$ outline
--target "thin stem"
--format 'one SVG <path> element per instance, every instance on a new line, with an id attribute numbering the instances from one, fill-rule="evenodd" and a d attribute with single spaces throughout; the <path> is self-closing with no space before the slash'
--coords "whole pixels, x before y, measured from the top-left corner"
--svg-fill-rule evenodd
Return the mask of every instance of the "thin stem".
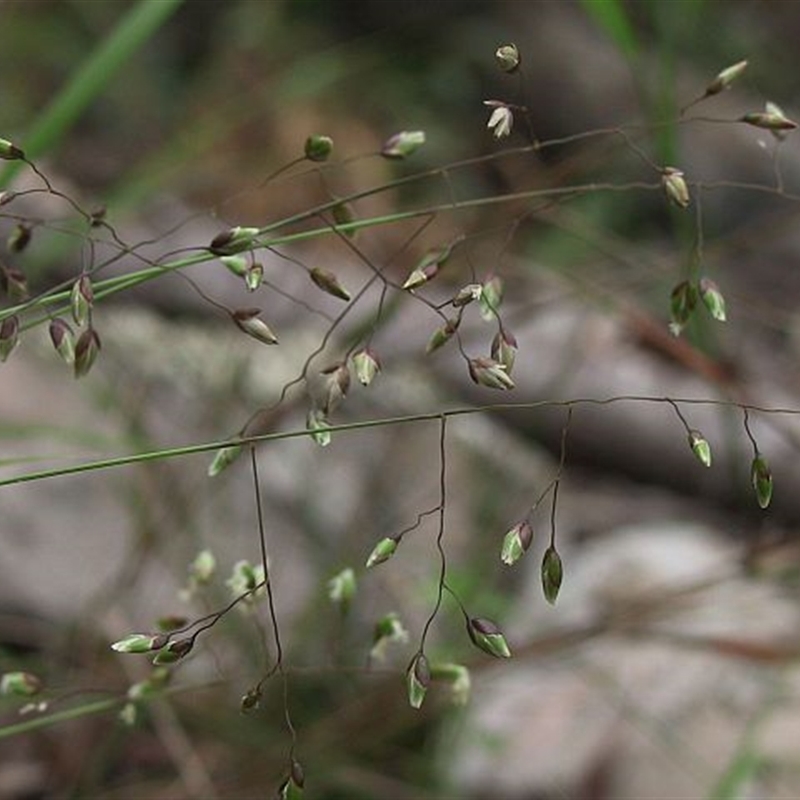
<path id="1" fill-rule="evenodd" d="M 371 419 L 339 424 L 331 424 L 327 430 L 332 433 L 411 423 L 480 413 L 507 412 L 545 408 L 569 408 L 583 405 L 602 406 L 625 402 L 652 403 L 656 404 L 674 402 L 691 405 L 738 409 L 772 415 L 800 416 L 800 409 L 784 407 L 773 407 L 742 403 L 737 401 L 706 398 L 670 398 L 655 396 L 620 395 L 608 398 L 575 398 L 567 400 L 543 400 L 513 403 L 502 403 L 463 407 L 440 411 Z M 0 480 L 0 488 L 27 482 L 88 472 L 215 451 L 227 447 L 263 442 L 278 441 L 310 436 L 308 430 L 304 428 L 286 431 L 260 434 L 179 447 L 174 447 L 97 460 L 69 466 L 25 473 Z"/>
<path id="2" fill-rule="evenodd" d="M 277 614 L 268 558 L 266 534 L 260 485 L 256 449 L 253 445 L 250 450 L 256 509 L 258 534 L 268 602 L 268 608 L 276 650 L 275 665 L 265 672 L 265 677 L 256 685 L 259 691 L 266 680 L 276 671 L 281 675 L 283 687 L 283 708 L 286 725 L 291 737 L 290 756 L 294 751 L 296 740 L 296 732 L 292 722 L 288 701 L 288 676 L 284 670 L 283 658 L 284 654 Z"/>
<path id="3" fill-rule="evenodd" d="M 558 494 L 562 476 L 566 461 L 566 448 L 567 438 L 572 419 L 573 410 L 573 406 L 567 406 L 567 418 L 561 434 L 560 456 L 557 474 L 553 484 L 553 492 L 550 521 L 551 530 L 550 539 L 550 547 L 555 548 L 556 530 L 556 517 Z"/>
<path id="4" fill-rule="evenodd" d="M 447 418 L 445 414 L 439 415 L 440 423 L 439 452 L 440 463 L 439 484 L 439 522 L 436 540 L 436 545 L 440 559 L 440 569 L 437 593 L 437 598 L 432 611 L 423 628 L 420 641 L 419 652 L 423 652 L 427 635 L 441 605 L 445 583 L 447 562 L 443 544 L 445 529 L 446 485 L 446 424 Z"/>
<path id="5" fill-rule="evenodd" d="M 667 402 L 671 405 L 681 422 L 684 426 L 686 430 L 687 434 L 691 434 L 692 430 L 684 416 L 680 410 L 677 404 L 674 400 L 668 399 Z"/>
<path id="6" fill-rule="evenodd" d="M 170 631 L 167 637 L 168 642 L 177 634 L 186 632 L 197 627 L 197 629 L 190 638 L 193 641 L 203 632 L 210 629 L 215 625 L 235 607 L 249 596 L 253 595 L 266 584 L 266 580 L 256 584 L 256 585 L 239 595 L 220 610 L 206 615 L 195 620 L 181 628 Z"/>
<path id="7" fill-rule="evenodd" d="M 255 423 L 259 420 L 270 419 L 270 413 L 279 407 L 285 399 L 290 389 L 305 380 L 309 369 L 315 358 L 323 352 L 336 329 L 351 312 L 358 302 L 370 289 L 377 280 L 381 282 L 383 289 L 387 288 L 388 282 L 382 275 L 391 265 L 396 257 L 430 224 L 430 220 L 426 220 L 420 227 L 386 262 L 384 267 L 380 269 L 373 265 L 370 259 L 352 242 L 332 225 L 331 230 L 345 242 L 372 270 L 373 274 L 358 291 L 349 303 L 332 322 L 319 344 L 315 348 L 307 357 L 298 376 L 283 385 L 278 399 L 269 407 L 258 409 L 252 413 L 241 430 L 242 436 L 250 429 L 254 427 L 253 434 L 259 434 L 258 427 Z"/>
<path id="8" fill-rule="evenodd" d="M 550 548 L 555 548 L 556 534 L 556 520 L 557 502 L 560 480 L 557 479 L 554 483 L 550 517 L 550 538 L 549 542 Z"/>
<path id="9" fill-rule="evenodd" d="M 281 244 L 304 241 L 331 234 L 350 232 L 450 212 L 546 197 L 576 197 L 587 193 L 627 191 L 637 188 L 652 191 L 661 190 L 661 183 L 630 182 L 625 184 L 605 183 L 593 183 L 531 190 L 469 199 L 384 215 L 333 226 L 327 225 L 296 233 L 254 241 L 253 249 L 274 247 Z M 101 300 L 123 291 L 132 289 L 172 271 L 214 260 L 216 256 L 203 247 L 200 253 L 97 283 L 95 287 L 95 299 Z M 0 321 L 35 305 L 65 305 L 69 299 L 69 290 L 43 296 L 0 311 Z M 298 217 L 303 220 L 316 216 L 342 201 L 337 201 L 319 207 L 312 212 L 306 212 Z M 262 235 L 267 232 L 290 224 L 294 218 L 287 218 L 262 230 Z M 349 200 L 358 194 L 344 199 Z"/>
<path id="10" fill-rule="evenodd" d="M 759 458 L 760 452 L 756 440 L 750 428 L 748 408 L 747 406 L 742 406 L 742 408 L 744 419 L 744 429 L 753 447 L 754 453 L 754 457 Z"/>
<path id="11" fill-rule="evenodd" d="M 30 718 L 15 724 L 0 726 L 0 739 L 6 738 L 44 728 L 90 715 L 108 711 L 122 705 L 127 698 L 114 697 L 100 700 L 50 714 Z"/>
<path id="12" fill-rule="evenodd" d="M 429 509 L 418 514 L 414 523 L 389 537 L 395 540 L 399 544 L 403 537 L 407 534 L 417 529 L 421 525 L 422 521 L 425 517 L 430 516 L 440 511 L 440 505 L 437 505 L 436 507 Z"/>
<path id="13" fill-rule="evenodd" d="M 257 519 L 257 525 L 258 535 L 264 579 L 269 598 L 270 612 L 273 617 L 272 621 L 276 644 L 276 659 L 279 664 L 282 660 L 282 650 L 278 626 L 274 614 L 274 605 L 272 600 L 265 527 L 264 522 L 256 449 L 252 445 L 250 451 Z"/>

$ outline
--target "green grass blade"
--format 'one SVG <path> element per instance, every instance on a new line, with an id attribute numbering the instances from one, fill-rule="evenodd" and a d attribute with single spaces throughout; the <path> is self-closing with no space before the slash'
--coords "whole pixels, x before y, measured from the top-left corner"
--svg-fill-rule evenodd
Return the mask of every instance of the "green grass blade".
<path id="1" fill-rule="evenodd" d="M 721 777 L 708 796 L 708 800 L 735 800 L 745 796 L 747 787 L 753 780 L 762 764 L 757 754 L 748 749 L 737 755 Z"/>
<path id="2" fill-rule="evenodd" d="M 110 698 L 97 701 L 69 709 L 41 716 L 31 717 L 20 722 L 0 727 L 0 739 L 8 738 L 35 730 L 48 727 L 85 716 L 109 711 L 122 704 L 121 698 Z"/>
<path id="3" fill-rule="evenodd" d="M 745 725 L 740 741 L 729 762 L 708 795 L 707 800 L 736 800 L 752 793 L 747 791 L 753 784 L 754 780 L 765 765 L 763 756 L 758 750 L 758 736 L 780 701 L 783 694 L 784 686 L 783 681 L 775 681 L 772 685 L 769 695 Z"/>
<path id="4" fill-rule="evenodd" d="M 139 0 L 81 66 L 63 89 L 42 113 L 20 145 L 29 159 L 34 159 L 55 147 L 63 136 L 78 119 L 85 109 L 102 91 L 121 67 L 161 26 L 184 0 Z M 20 162 L 9 163 L 0 175 L 0 186 L 8 185 L 21 166 Z"/>
<path id="5" fill-rule="evenodd" d="M 629 60 L 638 56 L 640 49 L 638 37 L 620 0 L 581 0 L 581 4 L 589 16 L 593 18 L 598 25 L 603 28 L 616 45 Z"/>

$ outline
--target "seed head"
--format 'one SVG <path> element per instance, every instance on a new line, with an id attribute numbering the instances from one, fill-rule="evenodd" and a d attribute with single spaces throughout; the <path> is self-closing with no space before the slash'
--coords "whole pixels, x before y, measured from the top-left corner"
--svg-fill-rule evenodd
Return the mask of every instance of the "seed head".
<path id="1" fill-rule="evenodd" d="M 765 111 L 771 115 L 775 115 L 779 117 L 786 118 L 786 116 L 782 108 L 777 104 L 768 100 L 765 105 Z M 777 141 L 781 141 L 785 140 L 789 133 L 789 129 L 770 129 L 770 132 Z"/>
<path id="2" fill-rule="evenodd" d="M 482 285 L 473 283 L 462 287 L 450 302 L 456 308 L 460 308 L 465 306 L 480 298 L 482 293 Z"/>
<path id="3" fill-rule="evenodd" d="M 247 271 L 249 267 L 248 259 L 244 255 L 238 254 L 227 256 L 221 256 L 220 260 L 223 264 L 230 272 L 238 277 L 246 277 Z"/>
<path id="4" fill-rule="evenodd" d="M 439 270 L 448 260 L 452 252 L 453 243 L 441 247 L 432 249 L 426 252 L 417 264 L 404 283 L 402 288 L 408 290 L 412 290 L 426 283 L 432 279 L 437 275 Z"/>
<path id="5" fill-rule="evenodd" d="M 0 264 L 0 287 L 7 295 L 12 302 L 21 302 L 27 299 L 29 293 L 27 279 L 23 272 L 18 269 Z"/>
<path id="6" fill-rule="evenodd" d="M 243 449 L 241 444 L 235 444 L 218 449 L 211 463 L 208 468 L 208 477 L 215 477 L 233 463 L 241 454 Z"/>
<path id="7" fill-rule="evenodd" d="M 419 652 L 414 657 L 410 663 L 406 673 L 409 704 L 415 709 L 419 709 L 421 707 L 431 681 L 430 667 L 427 659 L 423 653 Z"/>
<path id="8" fill-rule="evenodd" d="M 487 123 L 487 128 L 493 129 L 493 134 L 495 138 L 499 139 L 510 135 L 514 121 L 513 113 L 509 107 L 500 101 L 488 100 L 483 104 L 493 109 Z"/>
<path id="9" fill-rule="evenodd" d="M 370 347 L 365 347 L 355 352 L 351 357 L 357 380 L 364 386 L 369 386 L 381 369 L 381 363 L 376 353 Z"/>
<path id="10" fill-rule="evenodd" d="M 19 341 L 19 319 L 15 314 L 3 320 L 0 324 L 0 362 L 5 362 L 17 345 Z"/>
<path id="11" fill-rule="evenodd" d="M 748 60 L 742 60 L 722 70 L 706 88 L 705 93 L 706 97 L 718 94 L 729 87 L 745 70 L 748 65 Z"/>
<path id="12" fill-rule="evenodd" d="M 238 227 L 238 226 L 222 232 L 213 239 L 208 248 L 211 253 L 218 256 L 228 256 L 252 249 L 257 246 L 255 239 L 260 232 L 258 228 L 252 227 Z"/>
<path id="13" fill-rule="evenodd" d="M 71 295 L 71 310 L 73 318 L 77 326 L 83 326 L 89 318 L 94 302 L 94 297 L 92 283 L 88 275 L 84 273 L 79 278 L 72 286 Z"/>
<path id="14" fill-rule="evenodd" d="M 74 363 L 75 353 L 75 344 L 73 331 L 67 322 L 61 318 L 58 317 L 51 320 L 49 327 L 49 334 L 54 347 L 65 363 L 70 365 Z"/>
<path id="15" fill-rule="evenodd" d="M 390 559 L 394 554 L 398 546 L 398 540 L 392 537 L 385 537 L 379 541 L 370 554 L 366 562 L 366 568 L 369 569 Z"/>
<path id="16" fill-rule="evenodd" d="M 752 126 L 772 131 L 786 132 L 797 128 L 797 123 L 785 117 L 775 106 L 775 110 L 762 112 L 753 112 L 743 115 L 739 120 Z"/>
<path id="17" fill-rule="evenodd" d="M 518 348 L 517 341 L 511 332 L 501 327 L 498 331 L 493 340 L 491 347 L 491 357 L 499 363 L 504 366 L 508 375 L 512 372 Z"/>
<path id="18" fill-rule="evenodd" d="M 19 222 L 7 239 L 7 246 L 10 252 L 16 253 L 20 253 L 27 247 L 31 240 L 32 236 L 32 230 L 30 226 Z"/>
<path id="19" fill-rule="evenodd" d="M 315 442 L 321 447 L 325 447 L 329 445 L 331 441 L 332 435 L 329 429 L 331 427 L 325 412 L 319 409 L 310 409 L 307 415 L 306 422 L 306 428 L 310 433 Z"/>
<path id="20" fill-rule="evenodd" d="M 515 44 L 511 43 L 499 46 L 495 53 L 495 58 L 499 68 L 504 72 L 508 73 L 512 73 L 516 72 L 520 65 L 521 60 L 519 50 Z"/>
<path id="21" fill-rule="evenodd" d="M 685 280 L 676 285 L 671 294 L 670 300 L 671 320 L 670 329 L 674 335 L 678 336 L 688 322 L 696 306 L 698 297 L 698 291 L 696 286 L 693 282 Z"/>
<path id="22" fill-rule="evenodd" d="M 349 369 L 346 362 L 339 362 L 323 370 L 321 374 L 325 376 L 324 397 L 321 407 L 326 415 L 332 413 L 346 396 L 349 390 L 351 379 Z"/>
<path id="23" fill-rule="evenodd" d="M 262 285 L 264 277 L 264 269 L 263 264 L 256 262 L 248 266 L 244 274 L 245 283 L 248 291 L 253 292 L 257 290 Z"/>
<path id="24" fill-rule="evenodd" d="M 240 705 L 240 711 L 243 713 L 247 713 L 258 708 L 260 704 L 262 693 L 260 687 L 255 687 L 248 690 L 241 700 Z"/>
<path id="25" fill-rule="evenodd" d="M 689 445 L 696 457 L 705 467 L 711 467 L 712 458 L 710 444 L 700 432 L 696 430 L 691 430 L 688 435 Z"/>
<path id="26" fill-rule="evenodd" d="M 390 612 L 376 622 L 373 634 L 372 646 L 369 655 L 371 660 L 384 660 L 389 643 L 405 644 L 409 641 L 409 635 L 396 612 Z"/>
<path id="27" fill-rule="evenodd" d="M 159 666 L 174 663 L 182 659 L 194 648 L 194 637 L 189 637 L 172 641 L 167 644 L 158 651 L 152 661 L 153 664 Z"/>
<path id="28" fill-rule="evenodd" d="M 304 149 L 305 157 L 309 160 L 315 162 L 324 162 L 329 158 L 333 150 L 333 141 L 330 137 L 322 135 L 312 135 L 307 138 L 305 144 Z"/>
<path id="29" fill-rule="evenodd" d="M 523 520 L 512 527 L 505 535 L 501 551 L 501 561 L 505 564 L 510 566 L 517 562 L 530 547 L 533 541 L 534 535 L 533 529 L 528 520 Z"/>
<path id="30" fill-rule="evenodd" d="M 541 569 L 542 583 L 544 595 L 548 603 L 555 604 L 562 583 L 563 575 L 563 566 L 560 556 L 552 545 L 546 549 L 543 559 Z"/>
<path id="31" fill-rule="evenodd" d="M 482 618 L 470 618 L 467 622 L 467 631 L 471 640 L 477 647 L 495 658 L 511 658 L 511 652 L 500 628 L 490 620 Z"/>
<path id="32" fill-rule="evenodd" d="M 718 286 L 713 280 L 703 277 L 699 282 L 699 294 L 700 298 L 713 318 L 718 321 L 722 322 L 726 321 L 726 307 L 725 300 Z"/>
<path id="33" fill-rule="evenodd" d="M 669 201 L 681 208 L 687 208 L 690 203 L 690 196 L 683 172 L 673 167 L 665 167 L 662 172 L 662 184 Z"/>
<path id="34" fill-rule="evenodd" d="M 248 335 L 265 344 L 270 345 L 278 344 L 278 339 L 269 327 L 259 316 L 261 310 L 257 308 L 250 308 L 246 309 L 240 309 L 232 312 L 231 317 L 236 326 Z"/>
<path id="35" fill-rule="evenodd" d="M 492 273 L 482 284 L 482 290 L 479 299 L 482 319 L 488 322 L 497 318 L 497 314 L 502 302 L 504 291 L 504 283 L 501 277 Z"/>
<path id="36" fill-rule="evenodd" d="M 770 468 L 765 458 L 759 454 L 753 460 L 751 467 L 751 479 L 758 503 L 761 509 L 766 509 L 770 504 L 773 491 L 773 480 Z"/>
<path id="37" fill-rule="evenodd" d="M 93 365 L 101 349 L 101 344 L 99 336 L 94 328 L 90 327 L 80 335 L 75 346 L 75 353 L 73 365 L 75 378 L 79 378 L 87 374 Z"/>
<path id="38" fill-rule="evenodd" d="M 328 590 L 328 596 L 331 602 L 339 606 L 344 614 L 346 613 L 356 594 L 357 588 L 357 584 L 354 570 L 349 567 L 342 570 L 330 579 L 327 586 Z"/>
<path id="39" fill-rule="evenodd" d="M 345 301 L 349 301 L 351 296 L 347 289 L 343 287 L 335 273 L 326 269 L 314 267 L 309 272 L 309 276 L 313 283 L 328 294 Z"/>
<path id="40" fill-rule="evenodd" d="M 155 651 L 160 649 L 166 645 L 168 641 L 167 637 L 162 634 L 150 634 L 132 633 L 122 639 L 115 642 L 111 645 L 111 649 L 117 652 L 125 654 L 138 654 Z"/>
<path id="41" fill-rule="evenodd" d="M 439 349 L 450 340 L 457 330 L 460 324 L 460 317 L 447 319 L 445 323 L 434 331 L 426 346 L 426 354 L 429 354 Z"/>
<path id="42" fill-rule="evenodd" d="M 475 383 L 491 388 L 501 390 L 508 390 L 513 389 L 515 385 L 512 379 L 508 374 L 505 366 L 494 359 L 488 358 L 477 358 L 468 360 L 468 367 L 470 376 Z"/>
<path id="43" fill-rule="evenodd" d="M 7 160 L 21 160 L 25 158 L 24 151 L 8 140 L 0 138 L 0 159 Z"/>
<path id="44" fill-rule="evenodd" d="M 0 695 L 24 697 L 30 697 L 39 693 L 43 689 L 43 684 L 42 680 L 32 673 L 20 671 L 4 673 L 0 679 Z"/>
<path id="45" fill-rule="evenodd" d="M 403 159 L 411 155 L 425 143 L 426 137 L 424 131 L 401 131 L 388 139 L 383 145 L 380 152 L 385 158 L 394 159 Z"/>

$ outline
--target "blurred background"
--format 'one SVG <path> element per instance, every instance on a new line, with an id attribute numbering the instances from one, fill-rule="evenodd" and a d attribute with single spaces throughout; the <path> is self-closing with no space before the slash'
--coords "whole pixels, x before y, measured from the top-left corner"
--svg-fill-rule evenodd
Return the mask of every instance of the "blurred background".
<path id="1" fill-rule="evenodd" d="M 263 227 L 332 201 L 406 179 L 350 203 L 355 219 L 416 212 L 347 236 L 302 237 L 259 253 L 266 282 L 253 294 L 215 258 L 166 275 L 98 303 L 93 317 L 103 348 L 90 374 L 78 382 L 54 353 L 44 326 L 30 329 L 0 371 L 0 479 L 131 453 L 226 440 L 304 370 L 314 377 L 368 339 L 384 368 L 371 387 L 353 386 L 332 423 L 425 414 L 504 401 L 617 400 L 574 407 L 556 516 L 565 583 L 554 608 L 541 596 L 540 563 L 550 532 L 550 495 L 531 515 L 535 544 L 513 569 L 499 561 L 501 541 L 557 477 L 566 413 L 558 404 L 452 416 L 447 427 L 446 579 L 470 614 L 500 622 L 515 658 L 497 664 L 470 645 L 458 605 L 447 595 L 425 646 L 430 660 L 469 667 L 472 697 L 462 706 L 446 681 L 435 681 L 420 712 L 409 709 L 403 676 L 438 594 L 437 514 L 440 468 L 438 419 L 338 432 L 324 449 L 303 436 L 270 442 L 257 450 L 286 680 L 268 679 L 259 709 L 242 715 L 239 702 L 275 659 L 267 605 L 226 615 L 173 671 L 165 695 L 137 706 L 133 725 L 118 718 L 130 686 L 153 676 L 147 657 L 112 653 L 108 644 L 169 615 L 193 619 L 226 606 L 234 564 L 261 560 L 249 458 L 208 479 L 209 452 L 0 487 L 0 673 L 27 670 L 43 679 L 48 708 L 19 715 L 20 700 L 0 696 L 0 799 L 273 797 L 286 774 L 292 737 L 284 718 L 287 699 L 309 798 L 788 798 L 800 795 L 800 606 L 796 526 L 800 519 L 798 339 L 800 154 L 796 140 L 736 122 L 771 101 L 796 120 L 800 3 L 675 0 L 671 2 L 412 0 L 163 0 L 161 17 L 134 36 L 126 25 L 157 2 L 0 1 L 0 135 L 21 145 L 57 189 L 88 209 L 101 208 L 126 248 L 104 228 L 92 230 L 30 170 L 0 173 L 3 188 L 20 194 L 0 206 L 0 240 L 29 223 L 34 237 L 23 253 L 4 246 L 2 264 L 23 272 L 34 295 L 106 261 L 98 281 L 199 251 L 230 225 Z M 455 341 L 427 356 L 424 349 L 455 291 L 497 275 L 504 281 L 503 326 L 516 337 L 515 390 L 506 396 L 472 383 Z M 678 339 L 668 329 L 670 293 L 689 274 L 714 279 L 727 300 L 728 322 L 720 325 L 700 308 Z M 429 249 L 456 242 L 450 261 L 418 301 L 372 280 L 377 268 L 397 287 Z M 749 412 L 749 426 L 775 477 L 775 496 L 767 512 L 759 509 L 749 481 L 753 449 L 738 402 L 790 413 Z M 255 425 L 262 431 L 304 430 L 310 395 L 301 383 Z M 260 306 L 281 344 L 270 348 L 241 335 L 223 309 Z M 486 357 L 498 326 L 468 307 L 459 331 L 465 354 Z M 425 146 L 400 163 L 376 155 L 389 136 L 403 130 L 425 130 Z M 693 198 L 685 211 L 665 202 L 659 170 L 683 169 Z M 749 67 L 730 90 L 685 110 L 720 71 L 745 58 Z M 355 299 L 347 306 L 307 280 L 310 266 L 335 271 Z M 414 525 L 391 561 L 367 572 L 364 562 L 377 541 Z M 516 122 L 507 140 L 493 137 L 486 100 L 513 104 Z M 332 136 L 335 155 L 322 167 L 302 161 L 304 141 L 312 133 Z M 712 468 L 694 458 L 680 417 L 664 396 L 712 443 Z M 377 620 L 392 612 L 408 632 L 371 657 Z M 348 607 L 330 598 L 329 579 L 352 567 L 358 589 Z M 204 549 L 214 553 L 218 570 L 206 587 L 192 586 L 191 565 Z M 495 49 L 511 41 L 521 50 L 522 70 L 512 75 L 497 69 Z M 91 54 L 128 48 L 127 57 L 85 73 Z M 325 214 L 279 228 L 286 236 L 328 224 Z M 62 99 L 76 80 L 85 92 Z"/>

